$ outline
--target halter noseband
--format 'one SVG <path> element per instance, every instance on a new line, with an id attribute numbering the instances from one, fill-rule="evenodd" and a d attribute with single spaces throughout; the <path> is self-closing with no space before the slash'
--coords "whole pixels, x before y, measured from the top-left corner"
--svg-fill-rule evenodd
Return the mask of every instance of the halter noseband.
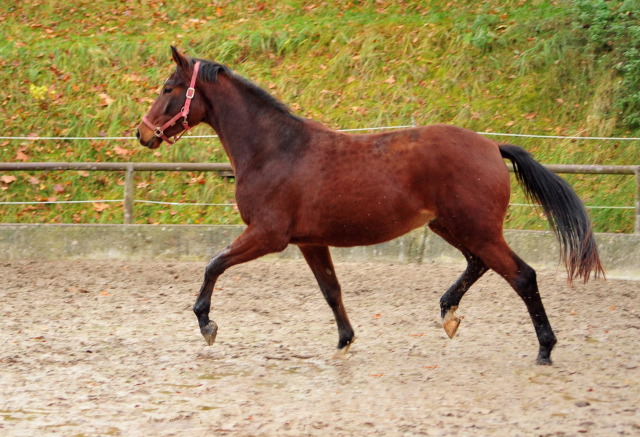
<path id="1" fill-rule="evenodd" d="M 142 118 L 143 123 L 153 130 L 155 135 L 172 145 L 179 139 L 191 128 L 188 124 L 187 118 L 191 102 L 195 94 L 195 84 L 200 64 L 200 61 L 197 61 L 194 68 L 190 84 L 190 86 L 187 91 L 185 104 L 181 111 L 161 127 L 155 126 L 148 120 L 146 115 Z M 173 141 L 164 135 L 164 130 L 171 126 L 173 126 L 177 120 L 181 118 L 183 118 L 182 125 L 183 123 L 184 130 L 178 138 L 177 134 L 173 136 Z"/>

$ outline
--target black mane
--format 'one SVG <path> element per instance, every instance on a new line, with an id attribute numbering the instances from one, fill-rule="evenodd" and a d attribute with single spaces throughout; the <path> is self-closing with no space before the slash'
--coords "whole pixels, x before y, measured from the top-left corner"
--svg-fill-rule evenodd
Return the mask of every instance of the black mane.
<path id="1" fill-rule="evenodd" d="M 216 62 L 195 58 L 190 60 L 193 65 L 196 61 L 200 61 L 199 77 L 204 80 L 210 82 L 216 82 L 218 74 L 220 71 L 241 85 L 254 96 L 268 105 L 281 112 L 296 119 L 301 119 L 292 113 L 290 108 L 263 89 L 241 76 L 236 74 L 227 66 Z"/>

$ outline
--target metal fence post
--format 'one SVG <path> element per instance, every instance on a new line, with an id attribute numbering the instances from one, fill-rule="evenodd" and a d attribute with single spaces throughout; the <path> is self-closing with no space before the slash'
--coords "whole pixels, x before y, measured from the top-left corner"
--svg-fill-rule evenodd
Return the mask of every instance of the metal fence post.
<path id="1" fill-rule="evenodd" d="M 125 178 L 124 199 L 124 224 L 132 224 L 133 222 L 134 189 L 134 169 L 133 164 L 127 165 Z"/>
<path id="2" fill-rule="evenodd" d="M 640 235 L 640 166 L 637 166 L 635 172 L 636 183 L 635 204 L 635 233 Z"/>

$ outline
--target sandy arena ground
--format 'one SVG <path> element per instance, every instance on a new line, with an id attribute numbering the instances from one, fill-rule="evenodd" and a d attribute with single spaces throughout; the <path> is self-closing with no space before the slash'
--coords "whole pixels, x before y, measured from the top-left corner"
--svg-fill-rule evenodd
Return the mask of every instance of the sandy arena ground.
<path id="1" fill-rule="evenodd" d="M 344 300 L 357 336 L 348 361 L 330 359 L 338 337 L 333 317 L 305 263 L 294 261 L 258 261 L 230 269 L 220 280 L 213 298 L 212 317 L 221 326 L 214 346 L 206 347 L 191 309 L 205 263 L 163 262 L 80 261 L 76 262 L 13 262 L 0 264 L 0 277 L 4 285 L 0 301 L 0 436 L 104 436 L 320 435 L 325 436 L 517 436 L 640 435 L 640 282 L 611 280 L 567 287 L 564 272 L 540 271 L 538 275 L 542 296 L 559 341 L 554 351 L 552 368 L 536 366 L 537 340 L 524 304 L 499 276 L 489 272 L 464 297 L 459 313 L 465 317 L 455 340 L 449 340 L 439 324 L 438 299 L 462 271 L 459 265 L 338 264 L 336 268 L 343 287 Z"/>

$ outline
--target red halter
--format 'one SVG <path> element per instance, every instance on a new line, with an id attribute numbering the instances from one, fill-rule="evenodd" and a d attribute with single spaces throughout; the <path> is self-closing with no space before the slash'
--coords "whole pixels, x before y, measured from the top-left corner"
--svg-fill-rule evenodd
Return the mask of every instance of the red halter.
<path id="1" fill-rule="evenodd" d="M 200 64 L 200 61 L 197 61 L 194 68 L 190 84 L 190 86 L 187 91 L 185 104 L 181 111 L 161 127 L 154 126 L 147 118 L 146 114 L 142 120 L 148 127 L 152 129 L 157 137 L 161 138 L 169 144 L 174 144 L 179 139 L 191 128 L 188 124 L 187 118 L 191 102 L 195 94 L 195 84 Z M 180 136 L 174 135 L 173 141 L 164 135 L 164 130 L 171 126 L 173 126 L 177 120 L 183 116 L 183 120 L 182 122 L 184 129 Z"/>

